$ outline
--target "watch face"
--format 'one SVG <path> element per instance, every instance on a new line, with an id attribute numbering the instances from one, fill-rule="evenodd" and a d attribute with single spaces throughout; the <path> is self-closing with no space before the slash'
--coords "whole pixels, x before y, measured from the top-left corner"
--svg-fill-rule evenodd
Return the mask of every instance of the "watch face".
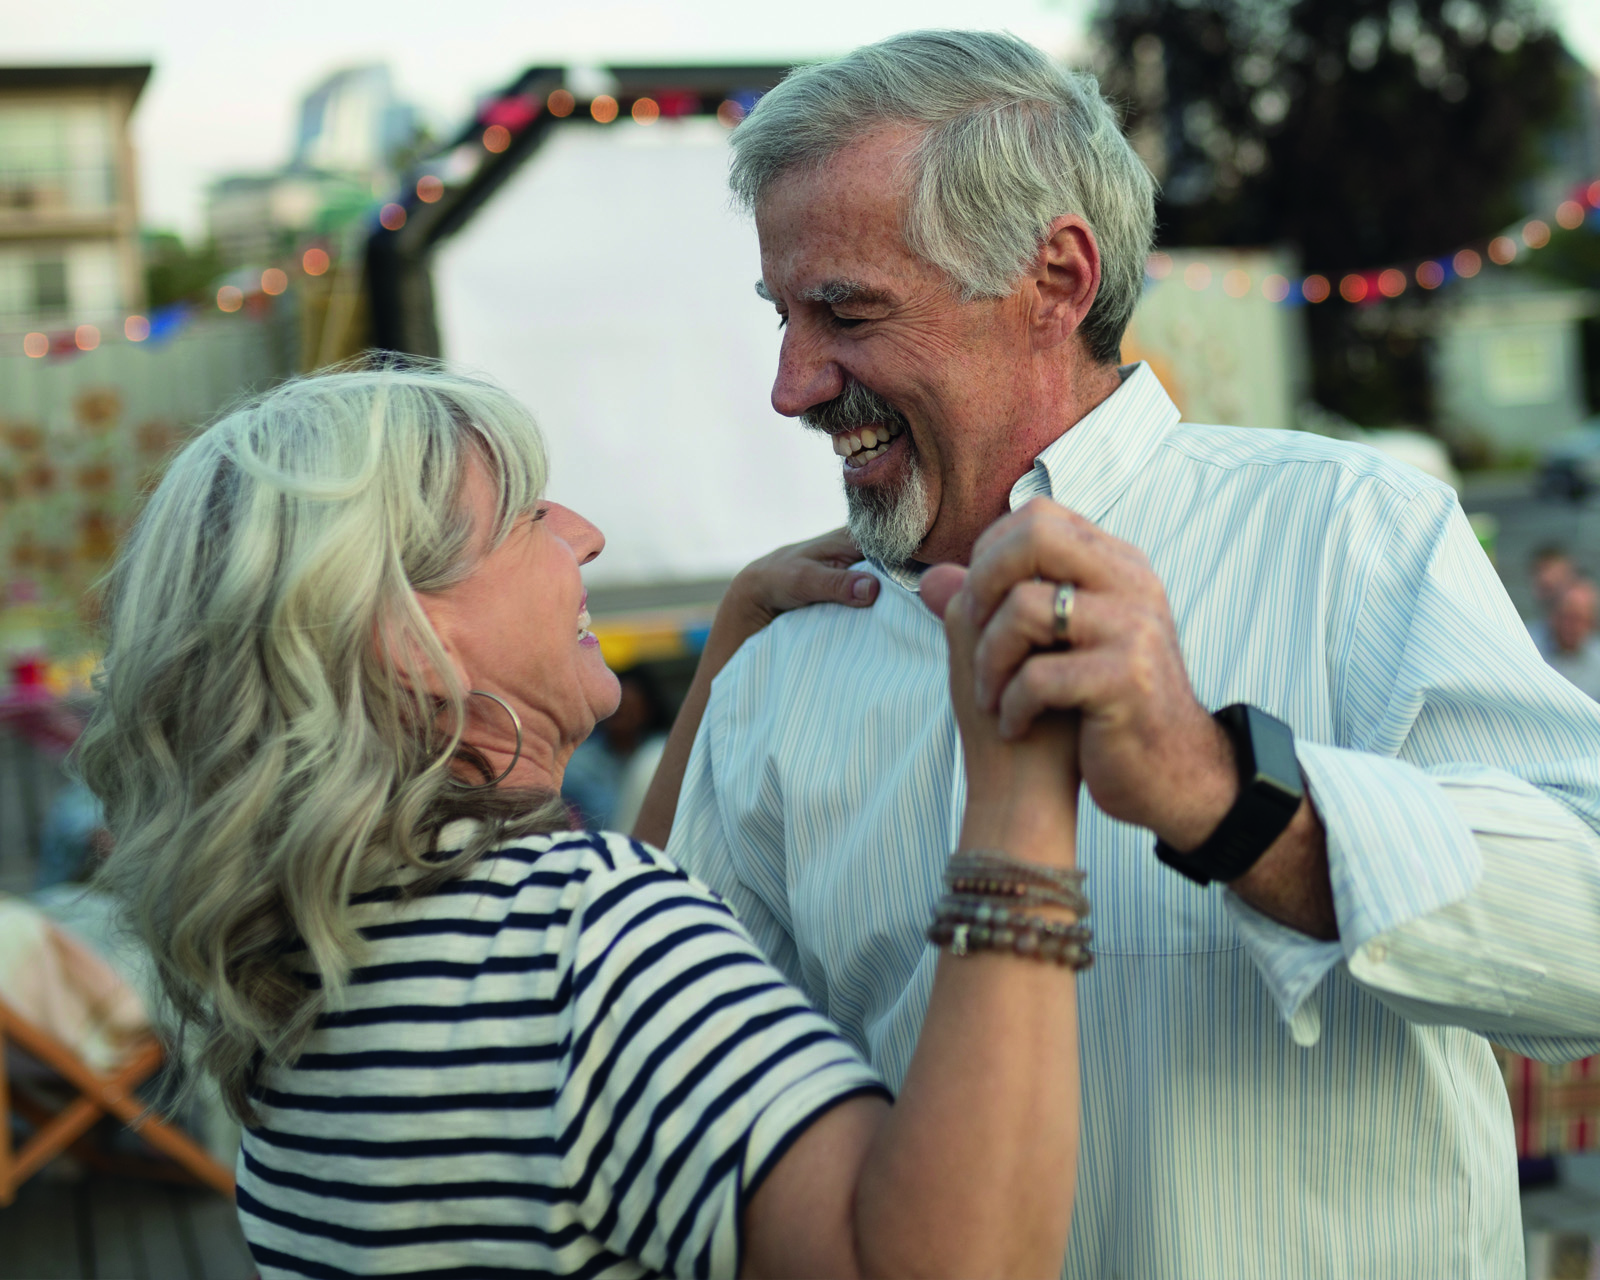
<path id="1" fill-rule="evenodd" d="M 1293 733 L 1284 723 L 1253 707 L 1247 711 L 1250 740 L 1254 758 L 1253 789 L 1280 793 L 1286 802 L 1292 801 L 1297 807 L 1303 793 L 1303 785 L 1294 747 Z"/>

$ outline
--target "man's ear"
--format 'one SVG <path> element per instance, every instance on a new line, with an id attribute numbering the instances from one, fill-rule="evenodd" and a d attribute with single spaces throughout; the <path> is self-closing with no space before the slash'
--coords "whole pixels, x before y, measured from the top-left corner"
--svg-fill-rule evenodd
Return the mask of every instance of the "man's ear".
<path id="1" fill-rule="evenodd" d="M 1081 327 L 1099 291 L 1101 276 L 1100 254 L 1094 234 L 1085 221 L 1076 215 L 1064 215 L 1053 222 L 1040 250 L 1029 282 L 1034 296 L 1030 323 L 1035 349 L 1044 350 L 1064 343 Z"/>

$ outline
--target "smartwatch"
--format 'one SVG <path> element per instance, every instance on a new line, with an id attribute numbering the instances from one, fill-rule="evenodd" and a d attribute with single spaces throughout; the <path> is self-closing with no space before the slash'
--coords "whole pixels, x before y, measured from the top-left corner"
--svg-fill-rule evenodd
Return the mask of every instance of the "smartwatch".
<path id="1" fill-rule="evenodd" d="M 1286 724 L 1256 707 L 1240 703 L 1215 712 L 1214 717 L 1230 738 L 1239 772 L 1240 788 L 1236 801 L 1209 838 L 1193 851 L 1182 853 L 1158 838 L 1154 853 L 1163 862 L 1199 885 L 1235 880 L 1247 872 L 1283 832 L 1299 808 L 1306 791 L 1295 753 L 1293 733 Z"/>

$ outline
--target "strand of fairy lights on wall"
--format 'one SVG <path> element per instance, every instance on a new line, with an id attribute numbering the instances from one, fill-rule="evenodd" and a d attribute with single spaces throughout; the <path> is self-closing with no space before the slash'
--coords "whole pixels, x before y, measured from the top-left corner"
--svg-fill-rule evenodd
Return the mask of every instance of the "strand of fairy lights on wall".
<path id="1" fill-rule="evenodd" d="M 1280 273 L 1270 274 L 1260 281 L 1259 292 L 1270 301 L 1288 306 L 1320 304 L 1336 297 L 1352 306 L 1401 297 L 1413 285 L 1425 291 L 1435 290 L 1455 279 L 1469 279 L 1481 274 L 1486 264 L 1507 267 L 1524 254 L 1546 248 L 1553 234 L 1549 221 L 1536 217 L 1528 219 L 1514 234 L 1503 234 L 1490 239 L 1483 248 L 1464 247 L 1451 254 L 1406 265 L 1347 272 L 1333 279 L 1318 272 L 1292 279 Z M 1223 294 L 1239 300 L 1248 296 L 1258 287 L 1248 272 L 1238 267 L 1219 273 L 1205 261 L 1192 261 L 1183 268 L 1182 279 L 1187 287 L 1199 293 L 1210 289 L 1220 273 Z M 1600 178 L 1577 189 L 1555 209 L 1553 220 L 1562 230 L 1576 230 L 1586 224 L 1600 231 Z M 1147 259 L 1146 274 L 1150 281 L 1164 281 L 1172 275 L 1176 265 L 1172 254 L 1156 251 Z"/>
<path id="2" fill-rule="evenodd" d="M 531 94 L 506 95 L 487 104 L 479 113 L 482 134 L 448 154 L 444 167 L 456 183 L 474 174 L 485 155 L 501 154 L 544 110 L 557 119 L 569 118 L 582 107 L 594 122 L 608 126 L 626 115 L 639 125 L 711 113 L 728 129 L 738 125 L 761 94 L 746 90 L 721 99 L 710 110 L 699 93 L 669 91 L 623 98 L 601 93 L 583 103 L 563 87 L 541 99 Z M 1411 264 L 1343 273 L 1336 282 L 1320 272 L 1293 278 L 1273 272 L 1260 281 L 1259 292 L 1269 301 L 1289 306 L 1324 303 L 1336 297 L 1355 306 L 1399 297 L 1413 286 L 1431 292 L 1454 280 L 1475 278 L 1486 265 L 1509 266 L 1524 253 L 1546 248 L 1553 234 L 1549 222 L 1537 217 L 1526 221 L 1515 236 L 1505 233 L 1489 240 L 1482 251 L 1466 246 L 1451 254 Z M 34 359 L 92 352 L 102 345 L 102 331 L 94 324 L 82 324 L 57 333 L 29 332 L 22 337 L 23 354 Z M 289 272 L 275 265 L 262 270 L 257 288 L 249 291 L 234 282 L 221 285 L 214 296 L 217 309 L 226 314 L 241 313 L 252 300 L 259 302 L 284 294 L 293 284 Z M 1192 291 L 1205 292 L 1220 278 L 1222 293 L 1237 300 L 1249 296 L 1258 286 L 1242 267 L 1219 272 L 1208 263 L 1195 260 L 1183 268 L 1182 280 Z M 1600 230 L 1600 182 L 1600 178 L 1578 189 L 1554 211 L 1553 220 L 1561 229 L 1576 230 L 1586 223 Z M 327 249 L 315 244 L 300 250 L 291 266 L 308 277 L 323 277 L 333 264 Z M 432 171 L 419 174 L 406 196 L 426 205 L 440 201 L 447 191 L 446 178 Z M 135 314 L 125 318 L 122 335 L 129 343 L 142 343 L 159 333 L 151 318 Z M 399 231 L 408 219 L 406 204 L 394 200 L 380 206 L 375 219 L 386 231 Z M 1159 250 L 1148 258 L 1145 272 L 1150 281 L 1166 281 L 1176 267 L 1173 256 Z"/>

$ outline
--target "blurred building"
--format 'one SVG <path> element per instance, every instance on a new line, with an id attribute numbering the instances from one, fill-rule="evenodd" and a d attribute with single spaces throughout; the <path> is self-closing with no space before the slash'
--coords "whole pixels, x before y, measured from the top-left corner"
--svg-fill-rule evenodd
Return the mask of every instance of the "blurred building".
<path id="1" fill-rule="evenodd" d="M 375 186 L 386 187 L 393 181 L 392 165 L 397 154 L 413 140 L 417 130 L 416 110 L 396 97 L 388 67 L 380 64 L 338 71 L 308 93 L 302 101 L 291 170 L 365 176 Z"/>
<path id="2" fill-rule="evenodd" d="M 1471 455 L 1491 460 L 1528 461 L 1557 437 L 1576 429 L 1589 415 L 1584 379 L 1581 321 L 1600 312 L 1600 294 L 1551 281 L 1531 272 L 1491 272 L 1456 282 L 1441 303 L 1435 338 L 1434 381 L 1441 425 L 1447 436 Z"/>
<path id="3" fill-rule="evenodd" d="M 226 265 L 260 265 L 271 261 L 307 235 L 328 231 L 361 213 L 395 185 L 395 163 L 418 133 L 415 109 L 397 98 L 387 66 L 369 65 L 335 72 L 301 99 L 291 159 L 282 169 L 266 173 L 230 175 L 217 181 L 209 189 L 206 214 L 209 235 Z"/>
<path id="4" fill-rule="evenodd" d="M 364 180 L 329 174 L 290 171 L 278 173 L 227 176 L 210 185 L 206 211 L 209 238 L 216 247 L 220 262 L 228 266 L 263 265 L 290 250 L 296 241 L 325 229 L 324 223 L 339 221 L 337 213 L 364 211 L 373 201 L 371 186 Z"/>
<path id="5" fill-rule="evenodd" d="M 0 330 L 84 324 L 120 325 L 123 316 L 143 306 L 135 162 L 129 120 L 152 68 L 147 65 L 0 67 Z"/>
<path id="6" fill-rule="evenodd" d="M 1290 278 L 1298 275 L 1292 255 L 1283 249 L 1190 248 L 1160 252 L 1149 258 L 1145 291 L 1123 341 L 1122 361 L 1147 361 L 1188 421 L 1281 429 L 1297 426 L 1298 405 L 1308 396 L 1308 358 L 1303 309 L 1282 305 L 1291 294 Z"/>

